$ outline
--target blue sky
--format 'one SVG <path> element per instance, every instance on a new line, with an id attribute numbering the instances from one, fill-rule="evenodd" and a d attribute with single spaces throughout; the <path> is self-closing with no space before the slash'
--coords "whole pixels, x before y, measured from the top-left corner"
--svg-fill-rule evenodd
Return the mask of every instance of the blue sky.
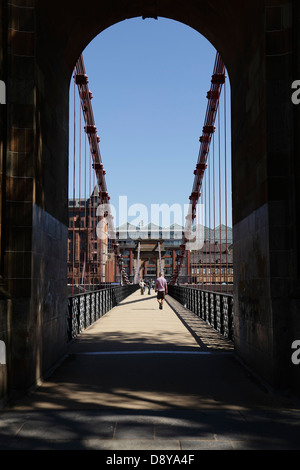
<path id="1" fill-rule="evenodd" d="M 202 132 L 207 104 L 206 94 L 209 89 L 216 53 L 214 47 L 196 31 L 184 24 L 163 18 L 149 19 L 135 18 L 117 24 L 107 29 L 94 39 L 83 52 L 86 69 L 89 79 L 89 87 L 93 94 L 92 104 L 98 133 L 101 139 L 100 146 L 111 202 L 118 210 L 119 196 L 126 196 L 129 207 L 135 204 L 144 204 L 148 209 L 150 218 L 151 204 L 187 204 L 194 180 L 194 172 L 199 150 L 199 138 Z"/>

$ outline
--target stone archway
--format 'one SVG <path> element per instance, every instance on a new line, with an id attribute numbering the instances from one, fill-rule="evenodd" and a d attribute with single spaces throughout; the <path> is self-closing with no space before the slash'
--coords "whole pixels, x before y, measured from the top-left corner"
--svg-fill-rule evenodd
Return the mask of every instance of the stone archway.
<path id="1" fill-rule="evenodd" d="M 292 11 L 292 2 L 255 0 L 240 2 L 180 0 L 117 0 L 106 2 L 88 0 L 84 3 L 71 1 L 12 0 L 8 11 L 9 25 L 8 43 L 9 51 L 4 51 L 8 91 L 7 151 L 6 156 L 6 190 L 4 196 L 5 218 L 2 224 L 6 237 L 2 252 L 3 267 L 2 271 L 14 308 L 12 323 L 12 385 L 17 388 L 26 388 L 37 380 L 62 354 L 64 347 L 64 307 L 66 300 L 67 181 L 68 167 L 68 94 L 70 78 L 76 59 L 87 44 L 104 29 L 127 18 L 142 16 L 166 17 L 186 24 L 205 36 L 221 54 L 230 74 L 232 103 L 233 229 L 235 248 L 235 342 L 237 355 L 273 386 L 300 388 L 299 373 L 290 362 L 290 346 L 300 333 L 298 298 L 299 278 L 297 241 L 299 235 L 296 214 L 299 198 L 295 183 L 300 175 L 295 150 L 299 148 L 299 138 L 294 129 L 300 118 L 291 104 L 289 86 L 295 73 L 299 49 L 292 45 L 292 37 L 299 45 L 299 35 Z"/>

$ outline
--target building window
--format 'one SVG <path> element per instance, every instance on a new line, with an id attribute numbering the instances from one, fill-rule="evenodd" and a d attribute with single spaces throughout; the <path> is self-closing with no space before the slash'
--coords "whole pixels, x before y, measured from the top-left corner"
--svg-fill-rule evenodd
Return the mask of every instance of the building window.
<path id="1" fill-rule="evenodd" d="M 156 268 L 152 267 L 147 267 L 147 275 L 156 275 Z"/>

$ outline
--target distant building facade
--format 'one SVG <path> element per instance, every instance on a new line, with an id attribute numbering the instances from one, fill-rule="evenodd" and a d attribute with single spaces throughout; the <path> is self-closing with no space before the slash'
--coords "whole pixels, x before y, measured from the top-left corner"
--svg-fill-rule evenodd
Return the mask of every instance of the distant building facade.
<path id="1" fill-rule="evenodd" d="M 68 263 L 68 285 L 73 291 L 93 290 L 115 282 L 121 283 L 120 271 L 117 265 L 112 244 L 109 238 L 107 222 L 103 218 L 101 225 L 97 211 L 100 201 L 96 188 L 89 199 L 69 199 Z M 163 228 L 153 224 L 140 227 L 127 223 L 116 229 L 116 240 L 119 246 L 122 262 L 122 267 L 125 271 L 130 282 L 134 282 L 136 275 L 139 280 L 142 278 L 147 281 L 156 279 L 161 270 L 169 283 L 179 262 L 180 247 L 182 243 L 183 229 L 182 225 L 174 224 L 167 228 Z M 214 290 L 217 286 L 225 283 L 229 285 L 233 285 L 233 257 L 232 234 L 231 228 L 222 225 L 214 229 L 203 228 L 202 242 L 197 250 L 187 251 L 180 272 L 178 280 L 179 284 L 196 284 L 208 289 Z M 101 236 L 99 236 L 99 227 L 101 227 Z"/>
<path id="2" fill-rule="evenodd" d="M 75 293 L 79 290 L 94 290 L 115 281 L 115 258 L 108 235 L 107 223 L 104 220 L 101 226 L 102 234 L 99 238 L 99 216 L 97 216 L 97 209 L 100 201 L 96 188 L 89 199 L 69 199 L 68 206 L 69 223 L 68 236 L 68 261 L 67 265 L 68 273 L 68 281 L 69 291 L 75 287 Z"/>
<path id="3" fill-rule="evenodd" d="M 131 282 L 133 282 L 136 272 L 139 246 L 140 244 L 140 256 L 139 277 L 148 280 L 157 278 L 161 269 L 166 279 L 170 280 L 176 265 L 180 246 L 182 242 L 182 227 L 178 225 L 173 225 L 167 229 L 163 229 L 155 224 L 150 224 L 144 227 L 137 227 L 128 223 L 117 228 L 116 232 L 124 267 Z"/>
<path id="4" fill-rule="evenodd" d="M 233 245 L 228 243 L 222 243 L 216 242 L 212 243 L 208 240 L 206 240 L 203 245 L 202 249 L 190 255 L 190 267 L 191 265 L 190 280 L 191 283 L 200 285 L 208 289 L 214 290 L 215 286 L 221 285 L 225 284 L 231 286 L 233 285 Z"/>
<path id="5" fill-rule="evenodd" d="M 131 282 L 133 282 L 136 271 L 136 266 L 138 255 L 138 249 L 140 245 L 140 256 L 139 277 L 148 280 L 156 278 L 162 268 L 165 277 L 169 282 L 179 261 L 180 246 L 182 242 L 183 227 L 176 224 L 164 229 L 153 224 L 140 228 L 127 223 L 117 229 L 117 237 L 123 261 L 123 266 Z M 198 284 L 209 289 L 224 283 L 233 285 L 233 260 L 232 229 L 223 225 L 213 230 L 205 227 L 203 231 L 203 242 L 200 249 L 193 251 L 187 251 L 180 273 L 179 283 L 186 284 Z"/>

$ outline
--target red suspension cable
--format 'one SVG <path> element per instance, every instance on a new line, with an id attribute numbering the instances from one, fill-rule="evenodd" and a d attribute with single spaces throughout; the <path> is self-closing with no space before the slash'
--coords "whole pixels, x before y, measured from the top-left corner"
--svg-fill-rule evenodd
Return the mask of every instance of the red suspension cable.
<path id="1" fill-rule="evenodd" d="M 76 63 L 74 78 L 79 92 L 81 107 L 85 123 L 85 131 L 88 139 L 92 161 L 93 174 L 95 175 L 99 198 L 101 204 L 106 204 L 108 209 L 107 214 L 104 216 L 112 218 L 109 205 L 110 198 L 108 194 L 103 165 L 99 145 L 100 139 L 97 133 L 91 102 L 92 94 L 88 86 L 88 79 L 85 68 L 83 57 L 82 54 Z M 117 241 L 113 238 L 111 241 L 121 274 L 123 284 L 129 284 L 128 278 L 122 267 L 122 261 Z M 107 243 L 106 252 L 108 257 L 109 246 L 108 240 Z M 89 194 L 92 195 L 92 189 Z M 91 232 L 93 229 L 91 226 L 90 228 Z M 109 264 L 106 259 L 105 263 Z M 92 241 L 92 236 L 89 240 Z"/>
<path id="2" fill-rule="evenodd" d="M 200 138 L 200 147 L 196 169 L 194 172 L 194 182 L 189 200 L 190 199 L 192 218 L 194 220 L 196 216 L 196 209 L 199 198 L 200 197 L 204 174 L 207 167 L 207 160 L 210 147 L 211 139 L 215 131 L 215 122 L 218 109 L 220 96 L 223 84 L 225 83 L 225 66 L 219 53 L 217 52 L 215 62 L 214 69 L 211 81 L 211 88 L 207 95 L 208 102 L 202 136 Z M 171 285 L 176 283 L 185 257 L 186 245 L 188 241 L 184 235 L 180 248 L 178 269 L 174 272 L 171 281 Z"/>

